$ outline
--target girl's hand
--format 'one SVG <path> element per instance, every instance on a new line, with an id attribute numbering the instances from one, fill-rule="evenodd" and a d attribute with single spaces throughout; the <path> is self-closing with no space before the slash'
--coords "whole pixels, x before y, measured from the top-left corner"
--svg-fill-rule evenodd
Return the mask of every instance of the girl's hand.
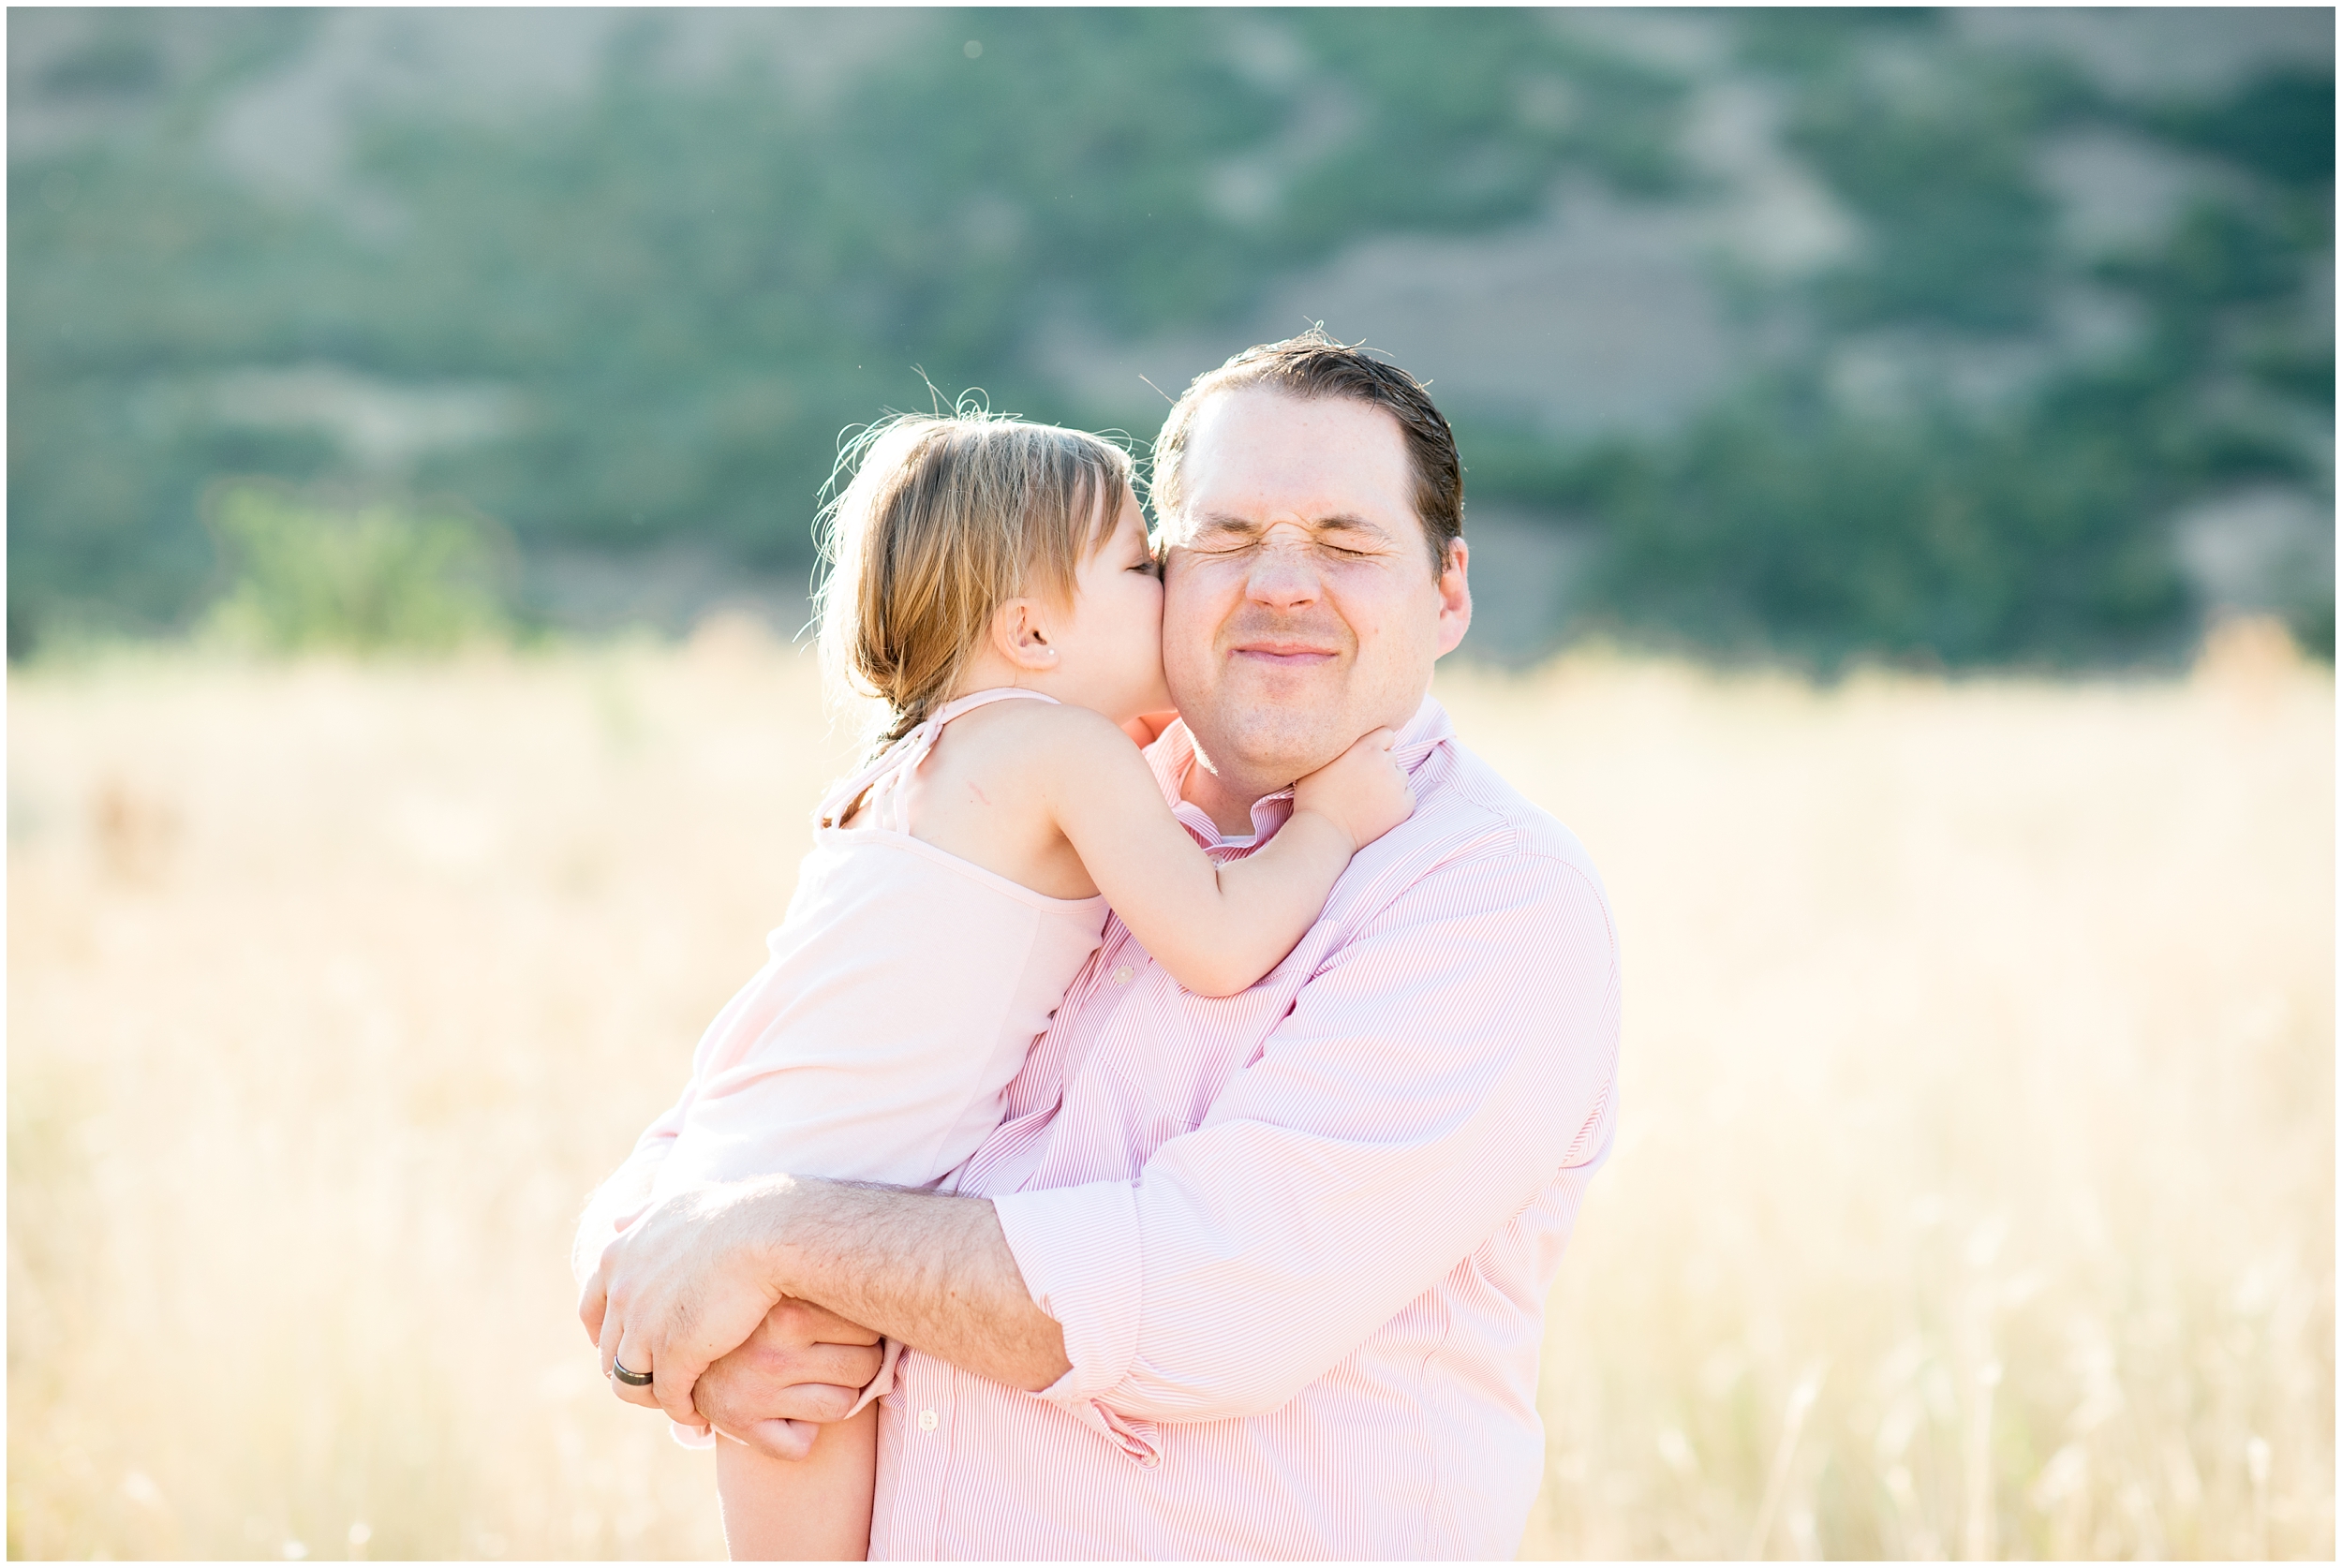
<path id="1" fill-rule="evenodd" d="M 1295 808 L 1323 815 L 1350 835 L 1355 848 L 1361 849 L 1410 817 L 1415 804 L 1411 784 L 1389 753 L 1396 738 L 1393 730 L 1382 727 L 1360 738 L 1337 759 L 1298 781 L 1295 787 Z"/>

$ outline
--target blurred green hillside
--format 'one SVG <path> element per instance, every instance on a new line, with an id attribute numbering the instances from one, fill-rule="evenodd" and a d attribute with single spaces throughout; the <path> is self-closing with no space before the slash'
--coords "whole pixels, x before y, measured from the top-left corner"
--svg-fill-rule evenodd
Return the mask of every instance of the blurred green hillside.
<path id="1" fill-rule="evenodd" d="M 816 496 L 843 427 L 976 386 L 1000 408 L 1148 436 L 1176 384 L 1247 343 L 1319 319 L 1428 375 L 1460 430 L 1496 653 L 1522 657 L 1577 630 L 1832 663 L 1850 656 L 2070 664 L 2168 656 L 2221 609 L 2275 610 L 2329 657 L 2333 643 L 2333 18 L 2327 11 L 1577 13 L 1522 11 L 248 12 L 126 10 L 10 12 L 9 653 L 65 636 L 185 629 L 231 588 L 203 497 L 244 477 L 300 487 L 318 508 L 416 505 L 492 518 L 520 549 L 519 617 L 561 622 L 580 562 L 641 563 L 697 551 L 714 576 L 802 581 Z"/>

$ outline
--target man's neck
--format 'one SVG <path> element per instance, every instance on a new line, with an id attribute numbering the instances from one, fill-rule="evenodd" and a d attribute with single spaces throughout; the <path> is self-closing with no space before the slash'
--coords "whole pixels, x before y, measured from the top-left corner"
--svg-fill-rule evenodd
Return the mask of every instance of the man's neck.
<path id="1" fill-rule="evenodd" d="M 1253 833 L 1252 808 L 1259 799 L 1282 788 L 1290 781 L 1279 781 L 1254 787 L 1254 783 L 1233 778 L 1215 768 L 1199 746 L 1181 785 L 1181 798 L 1203 810 L 1224 836 L 1243 836 Z"/>
<path id="2" fill-rule="evenodd" d="M 1253 834 L 1252 808 L 1260 799 L 1289 788 L 1297 778 L 1334 760 L 1330 755 L 1310 760 L 1287 757 L 1264 762 L 1230 754 L 1213 755 L 1190 721 L 1185 728 L 1193 757 L 1181 782 L 1180 798 L 1205 811 L 1223 835 L 1240 836 Z M 1427 691 L 1404 713 L 1384 721 L 1395 732 L 1402 732 L 1420 709 Z"/>

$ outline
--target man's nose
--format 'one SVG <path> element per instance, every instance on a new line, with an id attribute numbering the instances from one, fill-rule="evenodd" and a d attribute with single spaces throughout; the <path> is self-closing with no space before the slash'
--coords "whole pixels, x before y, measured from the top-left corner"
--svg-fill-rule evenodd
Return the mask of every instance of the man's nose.
<path id="1" fill-rule="evenodd" d="M 1289 609 L 1310 604 L 1318 597 L 1320 584 L 1315 561 L 1305 539 L 1281 537 L 1282 531 L 1272 532 L 1255 556 L 1247 582 L 1247 598 L 1273 608 Z"/>

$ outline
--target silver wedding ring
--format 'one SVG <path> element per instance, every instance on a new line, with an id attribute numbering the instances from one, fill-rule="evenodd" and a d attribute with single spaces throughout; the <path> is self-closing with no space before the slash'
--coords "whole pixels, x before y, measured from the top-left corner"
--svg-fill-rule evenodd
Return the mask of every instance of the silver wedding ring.
<path id="1" fill-rule="evenodd" d="M 633 1372 L 614 1359 L 610 1375 L 622 1383 L 634 1387 L 651 1386 L 654 1381 L 652 1374 Z"/>

